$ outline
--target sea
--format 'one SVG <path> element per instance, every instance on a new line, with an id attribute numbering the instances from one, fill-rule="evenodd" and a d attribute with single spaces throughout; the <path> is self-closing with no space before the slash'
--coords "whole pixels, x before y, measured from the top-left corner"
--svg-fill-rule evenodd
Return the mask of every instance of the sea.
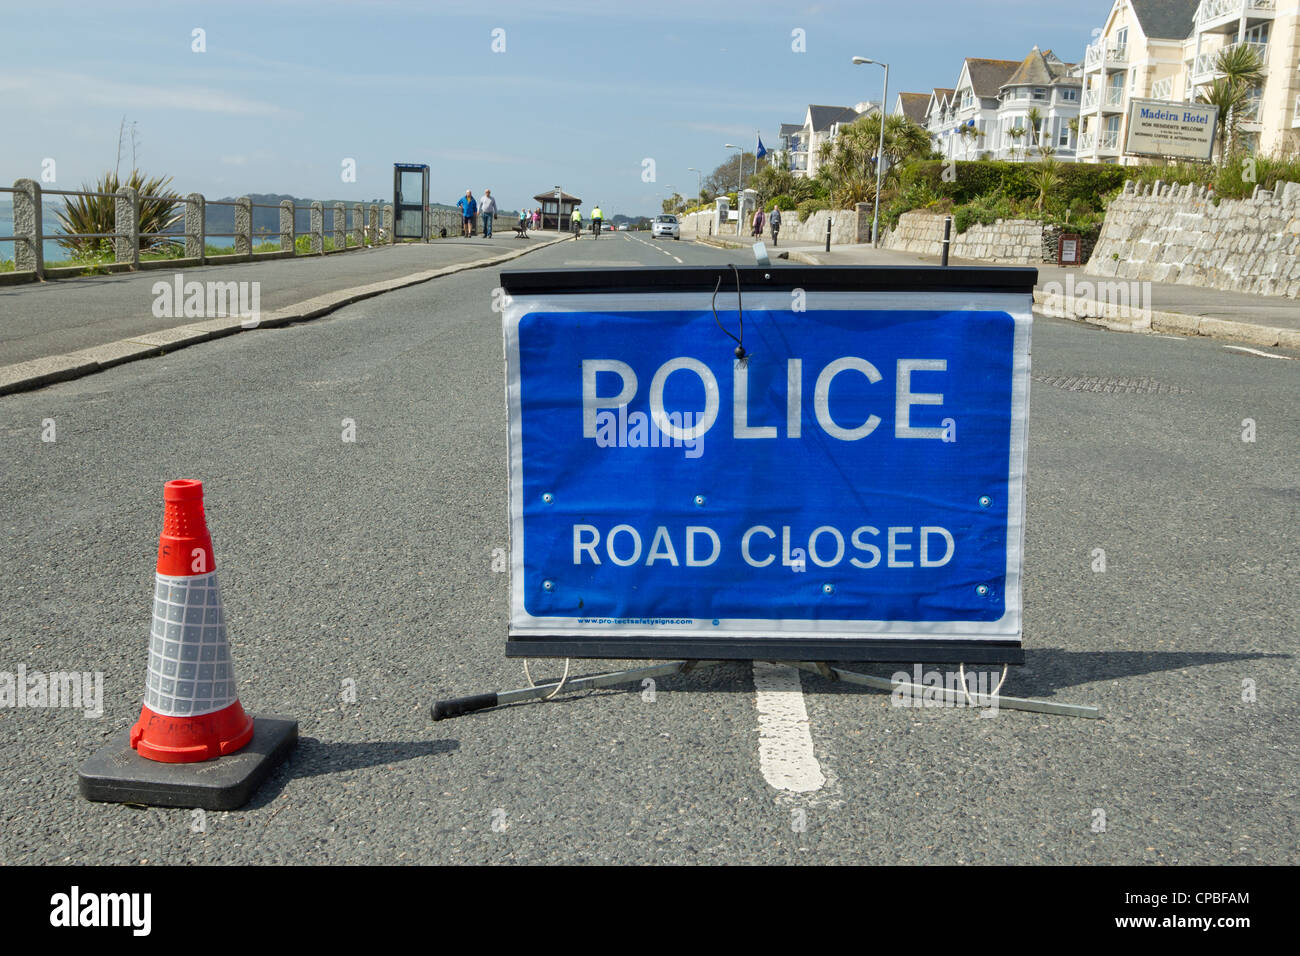
<path id="1" fill-rule="evenodd" d="M 56 213 L 62 205 L 48 202 L 44 204 L 43 221 L 43 229 L 47 235 L 62 232 Z M 12 200 L 0 200 L 0 236 L 11 236 L 14 232 Z M 57 261 L 69 258 L 69 252 L 53 240 L 45 240 L 43 244 L 44 248 L 45 261 Z M 0 239 L 0 260 L 11 260 L 15 259 L 13 240 Z"/>

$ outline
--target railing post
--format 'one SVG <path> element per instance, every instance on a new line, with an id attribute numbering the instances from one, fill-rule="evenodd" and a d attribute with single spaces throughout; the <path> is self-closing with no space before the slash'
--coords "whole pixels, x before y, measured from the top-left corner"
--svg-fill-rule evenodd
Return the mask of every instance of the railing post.
<path id="1" fill-rule="evenodd" d="M 288 199 L 280 201 L 279 218 L 280 250 L 284 252 L 296 253 L 295 238 L 295 207 L 293 201 Z"/>
<path id="2" fill-rule="evenodd" d="M 346 216 L 346 208 L 343 203 L 335 203 L 333 207 L 333 235 L 336 249 L 346 249 L 347 243 Z"/>
<path id="3" fill-rule="evenodd" d="M 310 253 L 316 255 L 323 255 L 324 251 L 323 241 L 324 237 L 324 217 L 323 204 L 317 200 L 310 203 Z"/>
<path id="4" fill-rule="evenodd" d="M 197 258 L 201 264 L 206 263 L 206 214 L 204 197 L 198 193 L 190 193 L 186 200 L 185 225 L 185 254 L 187 258 Z"/>
<path id="5" fill-rule="evenodd" d="M 376 245 L 378 240 L 379 214 L 378 207 L 374 204 L 370 204 L 368 208 L 368 233 L 367 237 L 369 245 Z"/>
<path id="6" fill-rule="evenodd" d="M 392 204 L 384 204 L 382 209 L 383 221 L 383 226 L 386 232 L 387 240 L 387 244 L 395 244 L 395 238 L 394 208 Z"/>
<path id="7" fill-rule="evenodd" d="M 363 205 L 358 203 L 353 205 L 353 230 L 355 234 L 356 242 L 358 246 L 364 247 L 365 243 L 364 235 L 365 223 Z"/>
<path id="8" fill-rule="evenodd" d="M 115 205 L 115 231 L 118 235 L 114 238 L 115 262 L 129 262 L 133 270 L 138 269 L 140 250 L 138 192 L 132 187 L 120 187 L 116 194 Z"/>
<path id="9" fill-rule="evenodd" d="M 235 202 L 235 254 L 251 256 L 252 252 L 252 203 L 250 197 L 240 197 Z"/>
<path id="10" fill-rule="evenodd" d="M 13 212 L 15 242 L 14 258 L 16 271 L 32 270 L 38 279 L 44 279 L 43 231 L 41 188 L 36 181 L 24 178 L 14 181 Z"/>

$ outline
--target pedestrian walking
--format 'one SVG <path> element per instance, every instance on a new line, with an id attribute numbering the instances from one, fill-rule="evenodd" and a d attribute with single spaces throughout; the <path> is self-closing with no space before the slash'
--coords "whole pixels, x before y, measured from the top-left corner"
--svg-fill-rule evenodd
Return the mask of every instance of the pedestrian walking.
<path id="1" fill-rule="evenodd" d="M 482 218 L 483 226 L 483 235 L 487 238 L 492 238 L 494 221 L 497 211 L 497 201 L 492 197 L 490 189 L 485 189 L 483 201 L 479 205 L 479 212 Z"/>
<path id="2" fill-rule="evenodd" d="M 752 236 L 760 240 L 765 222 L 764 214 L 760 205 L 756 210 L 752 222 Z"/>
<path id="3" fill-rule="evenodd" d="M 778 245 L 778 238 L 781 222 L 781 212 L 779 207 L 774 206 L 769 217 L 769 224 L 774 247 Z"/>
<path id="4" fill-rule="evenodd" d="M 467 190 L 466 195 L 457 201 L 457 205 L 460 209 L 462 220 L 462 237 L 471 237 L 474 232 L 474 220 L 478 207 L 471 190 Z"/>

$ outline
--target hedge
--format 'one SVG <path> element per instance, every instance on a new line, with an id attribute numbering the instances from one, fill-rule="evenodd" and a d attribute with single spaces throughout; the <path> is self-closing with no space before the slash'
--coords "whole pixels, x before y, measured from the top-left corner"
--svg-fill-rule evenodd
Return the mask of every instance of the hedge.
<path id="1" fill-rule="evenodd" d="M 944 180 L 944 171 L 950 168 L 947 161 L 922 160 L 906 164 L 900 172 L 900 188 L 904 191 L 911 185 L 924 183 L 937 196 L 949 198 L 956 204 L 965 204 L 1001 191 L 1002 195 L 1014 200 L 1036 200 L 1039 191 L 1030 178 L 1037 164 L 1033 162 L 976 161 L 956 161 L 952 165 L 951 183 Z M 1115 165 L 1058 162 L 1057 169 L 1059 184 L 1053 191 L 1053 196 L 1068 205 L 1079 201 L 1098 207 L 1105 196 L 1120 189 L 1133 170 Z"/>

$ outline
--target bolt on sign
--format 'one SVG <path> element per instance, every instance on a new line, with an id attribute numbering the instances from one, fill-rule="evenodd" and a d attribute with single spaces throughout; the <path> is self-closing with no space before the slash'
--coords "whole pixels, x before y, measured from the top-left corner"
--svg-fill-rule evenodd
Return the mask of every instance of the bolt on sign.
<path id="1" fill-rule="evenodd" d="M 636 658 L 961 661 L 1021 663 L 1021 582 L 1033 269 L 800 267 L 725 267 L 503 272 L 510 471 L 511 608 L 507 655 Z"/>

